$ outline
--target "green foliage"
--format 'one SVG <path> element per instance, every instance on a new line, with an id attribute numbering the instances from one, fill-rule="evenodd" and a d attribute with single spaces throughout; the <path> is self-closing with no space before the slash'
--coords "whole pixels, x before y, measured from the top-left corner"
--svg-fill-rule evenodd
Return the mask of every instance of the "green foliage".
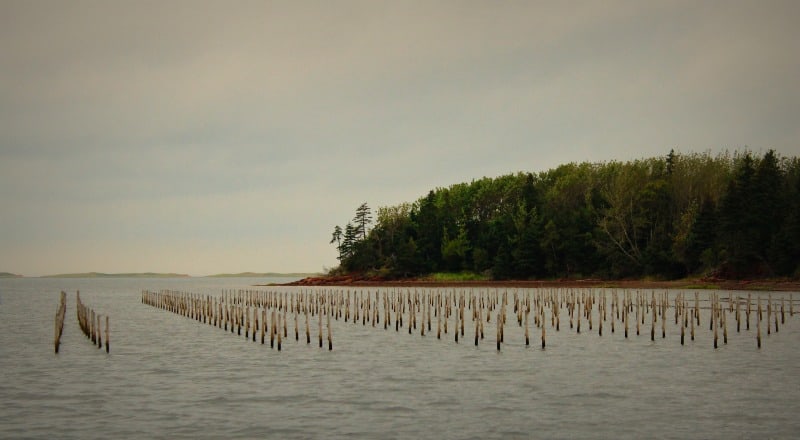
<path id="1" fill-rule="evenodd" d="M 566 164 L 538 174 L 522 172 L 434 189 L 414 203 L 379 208 L 371 231 L 372 217 L 367 203 L 362 204 L 344 230 L 337 226 L 330 242 L 336 245 L 343 270 L 373 272 L 393 277 L 417 276 L 429 273 L 478 273 L 497 279 L 526 279 L 568 277 L 631 277 L 676 278 L 691 274 L 710 273 L 733 277 L 760 275 L 790 276 L 800 271 L 800 164 L 797 158 L 785 159 L 770 151 L 759 159 L 748 152 L 732 155 L 682 154 L 671 151 L 667 156 L 626 162 Z"/>

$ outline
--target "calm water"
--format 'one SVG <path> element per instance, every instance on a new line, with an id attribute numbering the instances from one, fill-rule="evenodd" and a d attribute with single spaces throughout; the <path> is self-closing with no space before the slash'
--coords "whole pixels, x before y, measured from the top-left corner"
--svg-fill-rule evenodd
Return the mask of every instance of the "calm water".
<path id="1" fill-rule="evenodd" d="M 756 349 L 755 332 L 736 334 L 734 321 L 729 317 L 729 344 L 714 351 L 705 313 L 695 342 L 681 347 L 677 328 L 668 321 L 666 339 L 649 340 L 649 321 L 641 336 L 625 339 L 620 328 L 612 335 L 607 322 L 602 338 L 584 322 L 579 335 L 563 319 L 560 332 L 547 328 L 547 350 L 538 349 L 538 330 L 532 331 L 532 346 L 526 349 L 521 328 L 509 324 L 502 353 L 495 350 L 494 320 L 485 329 L 486 340 L 474 348 L 471 327 L 457 345 L 450 334 L 438 341 L 434 334 L 425 336 L 334 320 L 334 351 L 320 348 L 290 339 L 281 352 L 213 327 L 141 303 L 141 289 L 175 289 L 219 296 L 222 289 L 245 288 L 265 279 L 10 279 L 0 281 L 0 438 L 478 438 L 797 438 L 800 432 L 800 313 L 788 319 L 778 334 L 764 335 L 764 348 Z M 75 290 L 80 290 L 83 301 L 100 313 L 111 315 L 111 354 L 97 349 L 80 333 L 75 317 Z M 53 354 L 53 320 L 60 290 L 68 291 L 67 314 L 60 355 Z"/>

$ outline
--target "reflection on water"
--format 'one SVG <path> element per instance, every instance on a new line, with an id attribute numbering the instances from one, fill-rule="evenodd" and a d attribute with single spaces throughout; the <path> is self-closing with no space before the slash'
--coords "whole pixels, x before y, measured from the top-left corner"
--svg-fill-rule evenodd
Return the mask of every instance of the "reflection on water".
<path id="1" fill-rule="evenodd" d="M 585 320 L 580 334 L 562 317 L 560 332 L 547 326 L 547 349 L 541 350 L 531 315 L 531 347 L 525 347 L 524 333 L 509 307 L 502 352 L 495 349 L 495 316 L 485 328 L 485 339 L 475 348 L 470 314 L 466 314 L 465 337 L 456 344 L 451 331 L 437 340 L 436 323 L 426 336 L 365 324 L 332 320 L 334 350 L 320 349 L 315 342 L 316 317 L 311 319 L 312 344 L 292 338 L 293 322 L 281 352 L 241 336 L 141 303 L 141 290 L 171 289 L 220 297 L 223 289 L 245 288 L 264 279 L 22 279 L 0 280 L 0 438 L 498 438 L 794 438 L 800 427 L 797 411 L 800 407 L 800 316 L 787 317 L 777 333 L 763 334 L 763 349 L 756 349 L 755 325 L 738 333 L 728 316 L 729 343 L 714 351 L 707 309 L 702 309 L 696 340 L 681 347 L 679 327 L 668 318 L 664 340 L 658 326 L 655 341 L 650 340 L 650 320 L 639 336 L 632 331 L 626 340 L 619 324 L 612 335 L 608 321 L 600 338 L 596 318 L 591 332 Z M 75 317 L 75 291 L 80 289 L 82 300 L 111 319 L 111 354 L 96 348 L 80 332 Z M 59 355 L 53 354 L 53 323 L 60 290 L 68 291 L 66 320 Z M 772 293 L 774 301 L 784 294 Z"/>

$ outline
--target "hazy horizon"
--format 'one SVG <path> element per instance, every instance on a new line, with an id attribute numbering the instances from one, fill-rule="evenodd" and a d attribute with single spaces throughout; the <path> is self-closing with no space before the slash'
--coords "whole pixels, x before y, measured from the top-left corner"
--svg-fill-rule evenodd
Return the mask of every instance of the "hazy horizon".
<path id="1" fill-rule="evenodd" d="M 256 272 L 248 271 L 229 273 L 191 274 L 172 272 L 154 272 L 150 271 L 142 272 L 119 272 L 109 273 L 93 271 L 87 272 L 63 273 L 52 273 L 35 275 L 31 275 L 15 273 L 8 273 L 8 274 L 25 278 L 56 278 L 64 276 L 74 278 L 78 275 L 101 275 L 109 277 L 122 277 L 125 275 L 130 275 L 141 276 L 149 274 L 161 277 L 188 277 L 192 278 L 215 277 L 234 277 L 238 276 L 247 277 L 276 277 L 298 275 L 312 275 L 320 272 L 288 272 L 284 273 L 272 272 Z M 0 275 L 7 273 L 0 271 Z"/>
<path id="2" fill-rule="evenodd" d="M 373 208 L 414 201 L 436 187 L 520 171 L 543 171 L 568 162 L 626 160 L 678 153 L 774 149 L 783 156 L 800 155 L 800 3 L 795 1 L 545 2 L 228 2 L 174 1 L 107 2 L 97 1 L 47 2 L 2 1 L 0 11 L 0 270 L 30 276 L 83 272 L 170 272 L 200 275 L 248 271 L 317 272 L 337 264 L 335 248 L 328 243 L 335 225 L 344 225 L 363 201 Z"/>

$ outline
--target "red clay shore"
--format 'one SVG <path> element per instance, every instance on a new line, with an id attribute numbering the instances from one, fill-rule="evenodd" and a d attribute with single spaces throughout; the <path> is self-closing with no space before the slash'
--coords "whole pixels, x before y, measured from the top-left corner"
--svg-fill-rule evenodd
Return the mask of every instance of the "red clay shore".
<path id="1" fill-rule="evenodd" d="M 800 280 L 728 280 L 712 278 L 687 279 L 666 281 L 638 280 L 563 279 L 549 280 L 457 281 L 439 281 L 421 278 L 415 278 L 396 280 L 389 280 L 376 277 L 357 275 L 345 275 L 343 276 L 332 276 L 310 277 L 280 285 L 285 286 L 363 286 L 386 287 L 517 287 L 524 288 L 551 287 L 564 287 L 581 288 L 592 287 L 642 289 L 707 289 L 773 291 L 791 291 L 800 292 Z"/>

